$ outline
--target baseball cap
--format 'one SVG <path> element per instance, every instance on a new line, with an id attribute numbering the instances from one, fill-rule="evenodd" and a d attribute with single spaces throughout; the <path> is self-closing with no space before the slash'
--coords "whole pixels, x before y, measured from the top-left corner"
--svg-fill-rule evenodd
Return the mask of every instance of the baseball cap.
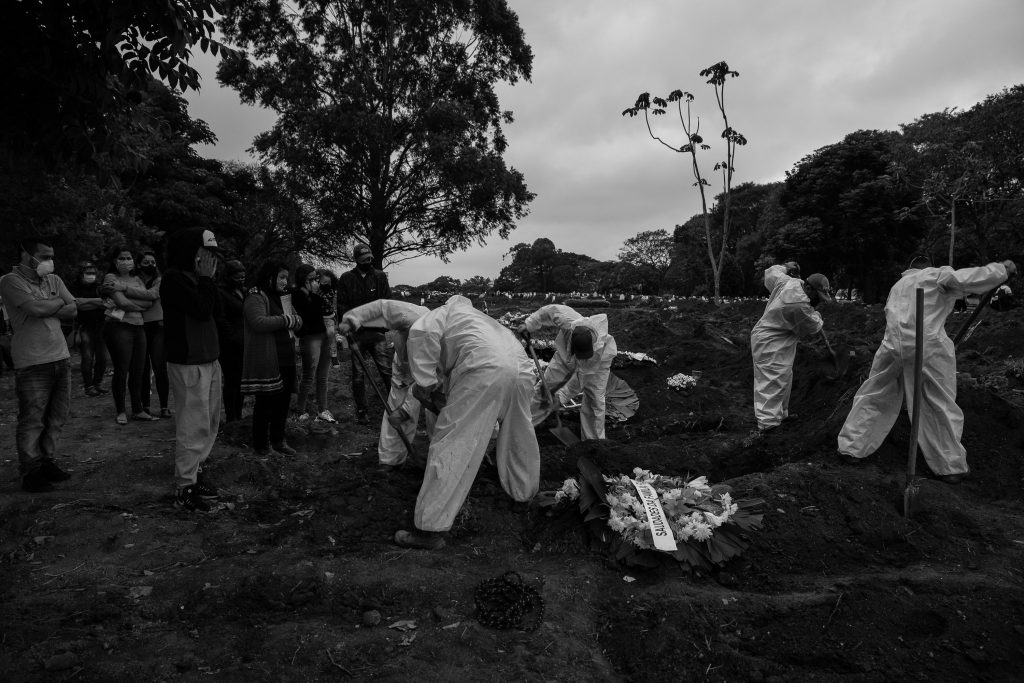
<path id="1" fill-rule="evenodd" d="M 357 259 L 365 255 L 372 255 L 372 251 L 368 245 L 364 244 L 357 244 L 353 250 L 353 259 Z"/>
<path id="2" fill-rule="evenodd" d="M 829 280 L 822 273 L 814 273 L 806 278 L 805 283 L 809 286 L 816 290 L 822 299 L 827 302 L 833 302 Z"/>

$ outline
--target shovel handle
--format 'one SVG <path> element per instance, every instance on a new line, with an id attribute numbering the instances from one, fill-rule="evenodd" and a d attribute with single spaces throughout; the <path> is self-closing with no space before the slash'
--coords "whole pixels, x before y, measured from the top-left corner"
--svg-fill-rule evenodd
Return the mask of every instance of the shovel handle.
<path id="1" fill-rule="evenodd" d="M 393 412 L 388 405 L 387 400 L 382 391 L 375 378 L 370 375 L 368 366 L 359 348 L 355 339 L 352 335 L 345 335 L 349 344 L 351 352 L 362 368 L 365 376 L 372 385 L 376 394 L 383 405 L 385 412 L 390 416 Z M 411 443 L 402 429 L 396 427 L 395 430 L 411 457 L 416 457 L 413 447 Z"/>
<path id="2" fill-rule="evenodd" d="M 953 340 L 954 346 L 958 346 L 964 339 L 969 330 L 982 311 L 1002 284 L 985 293 L 965 323 L 960 328 L 957 332 Z"/>
<path id="3" fill-rule="evenodd" d="M 545 394 L 549 402 L 550 407 L 555 414 L 557 425 L 560 430 L 562 426 L 560 416 L 557 409 L 555 408 L 554 399 L 550 390 L 543 378 L 543 374 L 540 367 L 539 362 L 528 333 L 522 336 L 526 344 L 527 351 L 534 362 L 538 375 L 538 377 L 544 389 Z"/>

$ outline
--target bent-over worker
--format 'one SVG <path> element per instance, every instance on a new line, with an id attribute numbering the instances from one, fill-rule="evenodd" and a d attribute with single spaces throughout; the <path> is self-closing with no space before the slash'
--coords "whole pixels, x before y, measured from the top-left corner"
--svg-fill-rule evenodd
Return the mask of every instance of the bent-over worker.
<path id="1" fill-rule="evenodd" d="M 568 306 L 552 304 L 541 308 L 529 316 L 519 328 L 519 334 L 534 334 L 546 328 L 557 330 L 554 356 L 544 372 L 542 380 L 553 395 L 575 375 L 578 379 L 583 393 L 581 409 L 581 431 L 584 439 L 605 439 L 606 389 L 612 363 L 617 353 L 617 343 L 608 330 L 607 314 L 585 317 Z M 546 392 L 542 392 L 533 401 L 532 412 L 534 425 L 540 424 L 557 405 L 545 405 L 541 400 Z"/>
<path id="2" fill-rule="evenodd" d="M 536 377 L 534 366 L 513 334 L 491 317 L 475 309 L 466 297 L 455 295 L 442 306 L 420 317 L 411 327 L 408 340 L 409 367 L 416 385 L 413 391 L 423 398 L 435 392 L 439 375 L 447 389 L 447 402 L 439 411 L 414 514 L 415 531 L 398 530 L 394 541 L 405 547 L 437 549 L 445 545 L 438 533 L 449 530 L 471 487 L 496 422 L 500 426 L 496 446 L 496 463 L 501 486 L 515 501 L 526 502 L 536 494 L 539 484 L 539 449 L 531 422 L 530 404 Z"/>
<path id="3" fill-rule="evenodd" d="M 789 403 L 793 378 L 793 369 L 798 339 L 815 335 L 823 329 L 823 320 L 815 308 L 823 301 L 832 302 L 828 278 L 819 273 L 811 274 L 805 282 L 787 272 L 798 272 L 791 261 L 788 265 L 773 265 L 764 271 L 764 285 L 771 292 L 764 313 L 750 333 L 754 380 L 754 410 L 758 430 L 762 432 L 778 427 L 789 415 Z"/>
<path id="4" fill-rule="evenodd" d="M 410 329 L 414 322 L 429 311 L 426 307 L 391 299 L 380 299 L 348 310 L 343 316 L 338 330 L 343 334 L 349 335 L 364 326 L 392 330 L 397 333 L 393 336 L 394 352 L 391 366 L 392 370 L 386 413 L 382 418 L 378 452 L 380 464 L 397 467 L 406 461 L 407 451 L 395 427 L 388 421 L 389 414 L 398 413 L 407 418 L 401 422 L 402 431 L 411 444 L 415 436 L 421 405 L 410 390 L 413 382 L 408 360 L 407 343 Z M 435 420 L 431 412 L 427 411 L 428 434 L 432 429 Z"/>
<path id="5" fill-rule="evenodd" d="M 875 355 L 869 376 L 855 395 L 850 412 L 838 437 L 839 457 L 848 464 L 859 464 L 878 449 L 896 421 L 905 394 L 908 412 L 912 411 L 916 329 L 916 288 L 924 289 L 922 400 L 918 444 L 929 467 L 939 479 L 951 484 L 962 482 L 969 471 L 965 450 L 960 442 L 963 428 L 963 413 L 956 403 L 956 370 L 955 349 L 945 330 L 945 322 L 956 301 L 967 294 L 980 294 L 996 287 L 1016 271 L 1016 265 L 1009 260 L 980 267 L 955 270 L 949 266 L 931 267 L 928 257 L 917 257 L 890 291 L 885 307 L 886 325 L 884 337 Z"/>

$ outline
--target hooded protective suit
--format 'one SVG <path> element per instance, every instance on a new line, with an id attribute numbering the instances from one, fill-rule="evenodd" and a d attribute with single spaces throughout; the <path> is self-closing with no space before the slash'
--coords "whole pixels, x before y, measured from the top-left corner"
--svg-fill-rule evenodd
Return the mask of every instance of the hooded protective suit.
<path id="1" fill-rule="evenodd" d="M 823 327 L 822 317 L 812 307 L 801 280 L 787 275 L 785 265 L 776 265 L 765 270 L 764 285 L 771 293 L 764 313 L 751 332 L 751 345 L 754 379 L 754 410 L 758 428 L 763 430 L 777 426 L 787 417 L 793 377 L 793 365 L 799 338 L 817 334 Z"/>
<path id="2" fill-rule="evenodd" d="M 432 387 L 441 376 L 447 388 L 447 402 L 438 415 L 428 454 L 426 470 L 415 508 L 415 526 L 422 531 L 444 531 L 450 528 L 470 489 L 496 423 L 500 425 L 496 447 L 496 463 L 500 482 L 505 491 L 517 501 L 528 501 L 536 494 L 539 484 L 539 449 L 531 422 L 530 404 L 536 379 L 535 367 L 513 334 L 491 317 L 475 309 L 467 298 L 455 295 L 440 307 L 420 317 L 409 330 L 408 355 L 413 382 L 424 388 Z"/>
<path id="3" fill-rule="evenodd" d="M 907 270 L 890 291 L 885 308 L 887 330 L 875 355 L 869 377 L 858 390 L 838 439 L 838 448 L 841 453 L 858 458 L 866 457 L 877 450 L 897 419 L 905 394 L 908 412 L 912 411 L 916 328 L 916 288 L 924 288 L 924 347 L 921 422 L 918 444 L 931 470 L 937 475 L 968 473 L 965 448 L 960 443 L 963 427 L 963 413 L 956 403 L 956 366 L 954 345 L 945 331 L 944 324 L 956 300 L 968 293 L 983 293 L 1005 281 L 1008 272 L 1003 264 L 993 263 L 983 267 L 955 270 L 948 266 Z"/>
<path id="4" fill-rule="evenodd" d="M 411 419 L 404 424 L 403 430 L 410 443 L 414 440 L 420 413 L 421 404 L 412 394 L 410 389 L 413 382 L 408 360 L 407 343 L 410 328 L 417 319 L 430 311 L 425 307 L 394 300 L 380 299 L 349 310 L 342 318 L 342 323 L 348 323 L 355 331 L 362 327 L 383 328 L 395 331 L 393 338 L 394 350 L 390 391 L 387 398 L 388 413 L 402 407 Z M 378 451 L 380 463 L 394 466 L 402 464 L 406 460 L 407 451 L 396 429 L 389 423 L 386 414 L 382 418 Z M 435 419 L 433 413 L 427 411 L 426 419 L 428 434 L 432 433 Z"/>
<path id="5" fill-rule="evenodd" d="M 557 330 L 554 356 L 544 372 L 543 380 L 554 394 L 576 374 L 584 396 L 581 408 L 581 431 L 584 439 L 605 439 L 606 389 L 612 363 L 617 353 L 617 345 L 613 336 L 608 333 L 608 323 L 606 314 L 584 317 L 573 309 L 563 305 L 552 304 L 539 309 L 524 321 L 525 328 L 532 334 L 548 328 Z M 594 355 L 588 359 L 583 360 L 575 358 L 571 351 L 572 332 L 578 328 L 589 330 L 594 342 Z M 540 424 L 554 407 L 542 408 L 540 404 L 545 392 L 540 392 L 533 402 L 532 411 L 534 424 Z"/>

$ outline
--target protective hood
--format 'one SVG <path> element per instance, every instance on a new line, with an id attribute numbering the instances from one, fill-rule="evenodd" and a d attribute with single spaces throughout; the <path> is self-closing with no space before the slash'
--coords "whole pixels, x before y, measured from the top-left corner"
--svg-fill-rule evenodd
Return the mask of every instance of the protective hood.
<path id="1" fill-rule="evenodd" d="M 380 299 L 352 309 L 345 313 L 342 320 L 351 324 L 354 329 L 365 327 L 383 328 L 407 332 L 416 320 L 430 311 L 425 307 L 401 301 L 386 299 Z"/>

